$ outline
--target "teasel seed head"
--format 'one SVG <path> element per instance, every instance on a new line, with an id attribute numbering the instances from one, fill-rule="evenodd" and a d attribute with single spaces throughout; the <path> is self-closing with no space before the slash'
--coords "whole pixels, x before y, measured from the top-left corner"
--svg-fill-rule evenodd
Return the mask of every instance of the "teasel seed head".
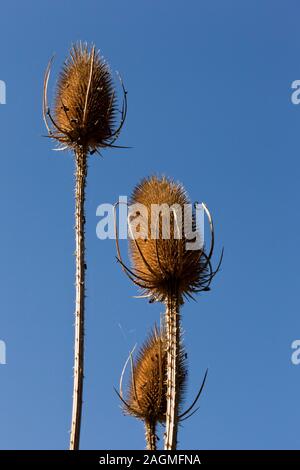
<path id="1" fill-rule="evenodd" d="M 159 332 L 156 327 L 151 332 L 139 351 L 136 358 L 132 363 L 131 369 L 131 377 L 129 383 L 127 396 L 123 401 L 125 413 L 147 422 L 154 423 L 164 423 L 166 418 L 166 368 L 167 364 L 166 359 L 167 354 L 166 347 L 165 332 Z M 187 373 L 186 354 L 181 346 L 179 357 L 179 367 L 177 375 L 179 400 L 179 406 L 181 407 L 183 403 L 185 394 L 187 379 Z"/>
<path id="2" fill-rule="evenodd" d="M 93 45 L 89 48 L 87 44 L 81 42 L 72 46 L 70 53 L 64 64 L 57 83 L 53 117 L 47 102 L 47 89 L 51 65 L 51 60 L 45 73 L 43 115 L 50 137 L 57 140 L 61 145 L 61 149 L 82 147 L 92 153 L 101 148 L 111 146 L 118 136 L 125 119 L 127 106 L 126 93 L 122 83 L 124 99 L 121 115 L 121 122 L 117 126 L 117 102 L 116 93 L 113 83 L 111 72 L 107 64 Z"/>
<path id="3" fill-rule="evenodd" d="M 182 304 L 184 297 L 192 297 L 194 293 L 210 289 L 209 284 L 221 265 L 213 272 L 211 265 L 211 258 L 213 251 L 213 226 L 209 210 L 204 206 L 210 221 L 212 240 L 210 251 L 206 253 L 203 245 L 200 249 L 189 249 L 187 244 L 191 242 L 191 230 L 195 233 L 195 215 L 191 209 L 189 227 L 185 227 L 186 221 L 184 215 L 184 206 L 191 203 L 182 185 L 168 178 L 152 176 L 143 180 L 134 190 L 131 199 L 130 204 L 142 204 L 146 209 L 146 218 L 142 211 L 137 210 L 135 215 L 130 216 L 132 221 L 138 222 L 140 231 L 147 234 L 146 238 L 138 238 L 133 235 L 133 239 L 129 243 L 129 249 L 132 262 L 132 269 L 130 270 L 121 262 L 124 269 L 134 282 L 141 288 L 146 296 L 153 300 L 164 301 L 171 295 L 175 293 Z M 153 219 L 151 210 L 153 205 L 163 205 L 176 209 L 171 211 L 169 216 L 170 229 L 168 238 L 164 238 L 162 228 L 167 221 L 163 211 L 158 217 L 157 212 Z M 151 228 L 157 233 L 156 237 L 152 237 Z"/>

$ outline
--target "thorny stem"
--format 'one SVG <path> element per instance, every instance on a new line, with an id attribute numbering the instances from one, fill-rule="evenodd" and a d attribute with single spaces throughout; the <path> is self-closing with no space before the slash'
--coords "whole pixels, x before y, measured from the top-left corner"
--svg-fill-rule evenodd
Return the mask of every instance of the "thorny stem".
<path id="1" fill-rule="evenodd" d="M 145 421 L 145 429 L 146 449 L 149 450 L 156 450 L 156 443 L 157 439 L 156 434 L 156 423 L 152 421 Z"/>
<path id="2" fill-rule="evenodd" d="M 78 147 L 75 152 L 76 169 L 75 178 L 76 176 L 75 197 L 75 216 L 76 264 L 76 278 L 75 282 L 76 292 L 75 317 L 74 373 L 73 397 L 72 420 L 71 425 L 70 446 L 70 450 L 79 450 L 82 408 L 82 404 L 84 369 L 84 315 L 85 293 L 85 237 L 84 228 L 85 220 L 84 213 L 85 191 L 87 171 L 87 151 L 82 147 Z"/>
<path id="3" fill-rule="evenodd" d="M 166 393 L 167 397 L 166 425 L 164 449 L 167 450 L 176 450 L 177 444 L 178 414 L 179 402 L 178 389 L 179 362 L 180 352 L 180 313 L 178 295 L 172 290 L 165 303 L 166 305 L 166 310 L 165 314 L 166 320 L 167 362 L 167 389 Z"/>

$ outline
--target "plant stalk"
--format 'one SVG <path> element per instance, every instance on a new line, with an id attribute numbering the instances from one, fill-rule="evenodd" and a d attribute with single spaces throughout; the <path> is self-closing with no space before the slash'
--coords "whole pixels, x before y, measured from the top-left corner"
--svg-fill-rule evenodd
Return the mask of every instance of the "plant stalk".
<path id="1" fill-rule="evenodd" d="M 75 328 L 74 351 L 74 369 L 73 402 L 70 441 L 70 450 L 79 450 L 82 409 L 83 384 L 84 372 L 84 318 L 85 296 L 85 233 L 84 229 L 85 221 L 84 211 L 85 193 L 87 170 L 87 151 L 82 147 L 78 147 L 75 152 L 76 170 L 75 176 L 76 180 L 75 191 L 75 213 L 76 271 L 75 286 L 76 290 L 75 311 Z"/>
<path id="2" fill-rule="evenodd" d="M 156 434 L 156 423 L 152 421 L 145 421 L 145 429 L 146 449 L 149 450 L 156 450 L 156 443 L 157 439 Z"/>
<path id="3" fill-rule="evenodd" d="M 178 296 L 172 292 L 171 292 L 166 301 L 166 310 L 165 315 L 167 351 L 167 401 L 166 424 L 164 450 L 176 450 L 177 444 L 178 416 L 179 401 L 178 390 L 179 361 L 180 349 L 180 310 Z"/>

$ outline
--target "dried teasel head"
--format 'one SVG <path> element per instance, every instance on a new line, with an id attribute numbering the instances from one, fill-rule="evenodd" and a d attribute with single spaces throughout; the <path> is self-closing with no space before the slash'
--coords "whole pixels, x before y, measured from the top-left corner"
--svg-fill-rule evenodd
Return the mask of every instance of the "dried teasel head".
<path id="1" fill-rule="evenodd" d="M 143 421 L 145 425 L 147 450 L 156 450 L 157 435 L 156 430 L 158 423 L 165 424 L 167 417 L 167 346 L 166 332 L 163 330 L 159 332 L 156 327 L 151 332 L 139 351 L 135 360 L 132 359 L 133 350 L 129 355 L 122 372 L 120 382 L 120 391 L 115 390 L 122 402 L 124 413 L 134 417 Z M 178 361 L 178 366 L 176 374 L 177 390 L 178 422 L 184 421 L 196 413 L 199 407 L 195 408 L 204 387 L 208 371 L 206 372 L 200 388 L 192 404 L 182 413 L 182 406 L 185 396 L 187 377 L 187 355 L 184 350 L 182 343 L 182 338 L 180 333 L 179 338 Z M 123 378 L 129 359 L 131 364 L 131 375 L 126 396 L 124 398 L 122 388 Z"/>
<path id="2" fill-rule="evenodd" d="M 50 61 L 45 75 L 44 86 L 43 114 L 48 133 L 50 137 L 57 140 L 61 145 L 60 149 L 70 148 L 75 149 L 79 146 L 92 153 L 103 147 L 112 147 L 119 134 L 125 120 L 127 107 L 126 92 L 123 85 L 124 99 L 120 124 L 116 123 L 118 110 L 116 95 L 110 70 L 107 64 L 93 45 L 90 49 L 86 44 L 79 43 L 73 46 L 61 72 L 57 83 L 53 117 L 50 111 L 47 100 L 47 90 L 52 60 Z"/>
<path id="3" fill-rule="evenodd" d="M 131 360 L 131 376 L 128 388 L 127 396 L 123 399 L 121 386 L 119 395 L 123 402 L 125 413 L 147 422 L 154 423 L 164 423 L 166 418 L 166 408 L 167 404 L 166 397 L 166 378 L 167 356 L 165 334 L 158 331 L 156 327 L 149 335 L 139 351 L 135 360 Z M 181 346 L 179 357 L 179 366 L 177 374 L 179 401 L 178 399 L 180 409 L 184 400 L 187 378 L 186 354 Z"/>
<path id="4" fill-rule="evenodd" d="M 191 297 L 195 293 L 202 291 L 209 290 L 210 283 L 221 265 L 222 256 L 216 271 L 212 269 L 211 262 L 214 246 L 214 231 L 211 216 L 206 206 L 202 205 L 208 217 L 211 231 L 211 246 L 209 252 L 206 252 L 203 245 L 198 249 L 190 249 L 196 226 L 195 215 L 185 190 L 182 185 L 168 178 L 152 176 L 143 180 L 134 190 L 131 199 L 131 208 L 133 212 L 129 216 L 130 225 L 134 224 L 135 229 L 129 247 L 132 263 L 132 269 L 127 268 L 121 259 L 118 241 L 117 242 L 118 258 L 129 277 L 143 290 L 144 294 L 154 300 L 164 301 L 174 293 L 182 303 L 184 297 Z M 166 206 L 159 214 L 160 205 Z M 166 233 L 163 227 L 169 228 Z M 198 234 L 200 240 L 202 234 Z M 190 212 L 186 211 L 190 208 Z"/>

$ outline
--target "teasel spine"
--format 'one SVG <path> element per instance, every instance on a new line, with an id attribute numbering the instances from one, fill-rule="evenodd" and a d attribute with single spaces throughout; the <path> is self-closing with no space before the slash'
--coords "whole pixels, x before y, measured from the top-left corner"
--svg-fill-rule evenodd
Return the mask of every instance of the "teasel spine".
<path id="1" fill-rule="evenodd" d="M 75 253 L 76 259 L 76 275 L 75 322 L 75 337 L 74 368 L 73 400 L 71 426 L 70 445 L 70 450 L 79 450 L 81 423 L 82 409 L 84 358 L 84 328 L 85 306 L 85 220 L 84 215 L 85 193 L 87 173 L 87 150 L 83 147 L 78 146 L 75 152 L 76 169 L 75 204 L 75 231 L 76 249 Z"/>

